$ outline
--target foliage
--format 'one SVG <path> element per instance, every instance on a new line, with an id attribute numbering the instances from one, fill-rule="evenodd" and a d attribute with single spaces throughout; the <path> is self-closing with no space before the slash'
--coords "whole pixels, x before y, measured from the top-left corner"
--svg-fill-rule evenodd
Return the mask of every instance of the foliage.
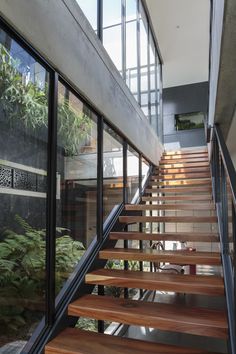
<path id="1" fill-rule="evenodd" d="M 0 103 L 11 124 L 15 123 L 22 122 L 26 129 L 36 130 L 44 127 L 48 128 L 48 86 L 46 82 L 44 85 L 44 89 L 40 88 L 39 83 L 35 83 L 28 79 L 28 75 L 21 74 L 20 69 L 21 62 L 13 58 L 4 46 L 0 43 Z M 63 97 L 58 104 L 58 139 L 64 148 L 66 155 L 71 156 L 78 154 L 78 150 L 80 142 L 87 137 L 91 127 L 91 119 L 84 113 L 76 110 L 70 105 L 69 100 Z"/>
<path id="2" fill-rule="evenodd" d="M 15 220 L 22 232 L 20 234 L 10 230 L 4 230 L 0 250 L 0 322 L 1 330 L 11 329 L 17 330 L 19 326 L 25 324 L 25 318 L 29 315 L 29 311 L 43 311 L 44 307 L 45 287 L 45 265 L 46 247 L 45 243 L 46 235 L 45 230 L 37 230 L 33 228 L 23 219 L 16 214 Z M 56 240 L 56 288 L 57 292 L 61 288 L 63 283 L 83 255 L 84 251 L 84 247 L 82 243 L 74 240 L 68 235 L 68 229 L 57 228 L 57 230 L 60 235 Z"/>
<path id="3" fill-rule="evenodd" d="M 81 317 L 80 319 L 79 317 L 78 323 L 77 321 L 76 328 L 77 328 L 90 331 L 97 332 L 97 320 L 86 318 Z"/>
<path id="4" fill-rule="evenodd" d="M 120 297 L 123 291 L 123 288 L 118 287 L 114 286 L 105 286 L 105 293 L 106 295 L 110 295 L 116 297 Z M 106 268 L 109 269 L 124 269 L 124 261 L 122 260 L 120 261 L 108 260 L 106 264 Z M 137 261 L 128 261 L 128 266 L 129 270 L 139 270 L 139 262 Z"/>

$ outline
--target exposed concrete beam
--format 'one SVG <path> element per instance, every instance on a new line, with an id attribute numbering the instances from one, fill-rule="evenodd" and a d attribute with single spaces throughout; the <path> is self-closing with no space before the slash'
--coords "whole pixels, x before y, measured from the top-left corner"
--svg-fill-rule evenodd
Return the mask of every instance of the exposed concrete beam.
<path id="1" fill-rule="evenodd" d="M 215 122 L 220 124 L 224 136 L 227 137 L 231 124 L 234 115 L 236 102 L 236 0 L 225 0 L 225 5 L 223 27 L 222 39 L 221 44 L 221 52 L 219 73 L 217 93 L 215 112 Z"/>

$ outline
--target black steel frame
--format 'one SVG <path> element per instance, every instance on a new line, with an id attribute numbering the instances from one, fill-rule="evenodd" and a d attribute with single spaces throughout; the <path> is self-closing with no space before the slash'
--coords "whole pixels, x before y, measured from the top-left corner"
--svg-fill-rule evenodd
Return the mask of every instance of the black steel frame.
<path id="1" fill-rule="evenodd" d="M 60 74 L 22 37 L 0 16 L 0 28 L 3 30 L 22 46 L 29 54 L 45 68 L 49 74 L 49 96 L 48 100 L 49 104 L 48 117 L 48 135 L 47 198 L 47 205 L 46 209 L 47 215 L 46 234 L 47 232 L 46 251 L 46 285 L 45 316 L 40 323 L 27 343 L 22 352 L 24 354 L 38 354 L 42 352 L 46 343 L 62 329 L 69 325 L 75 325 L 76 320 L 67 316 L 67 307 L 72 300 L 80 296 L 93 290 L 93 286 L 88 286 L 84 284 L 84 278 L 89 269 L 100 267 L 105 265 L 105 261 L 98 261 L 97 256 L 99 251 L 108 240 L 108 236 L 111 230 L 119 230 L 125 226 L 118 224 L 118 218 L 123 211 L 124 205 L 127 201 L 127 147 L 128 143 L 141 157 L 141 152 L 137 152 L 137 149 L 100 114 L 83 96 Z M 56 214 L 56 191 L 57 149 L 57 117 L 58 87 L 59 81 L 89 108 L 97 117 L 98 150 L 97 156 L 97 234 L 72 274 L 65 284 L 55 299 L 55 256 Z M 103 225 L 103 129 L 104 123 L 111 127 L 123 140 L 123 193 L 124 199 L 122 204 L 115 206 Z M 149 178 L 152 170 L 152 165 L 144 155 L 145 160 L 150 163 Z M 97 0 L 101 7 L 99 12 L 102 12 L 101 0 Z M 140 193 L 136 201 L 136 203 L 140 202 Z M 139 175 L 139 182 L 143 176 Z M 141 194 L 140 182 L 139 184 L 139 190 Z M 141 192 L 143 193 L 145 185 Z"/>
<path id="2" fill-rule="evenodd" d="M 236 287 L 235 275 L 236 271 L 236 231 L 235 227 L 236 223 L 236 172 L 234 167 L 228 150 L 219 126 L 215 125 L 212 130 L 211 153 L 211 171 L 212 177 L 213 195 L 216 206 L 218 220 L 220 239 L 222 264 L 223 270 L 228 317 L 229 329 L 229 354 L 236 354 L 236 308 Z M 229 201 L 232 200 L 232 235 L 229 231 Z M 232 246 L 230 249 L 230 243 Z"/>

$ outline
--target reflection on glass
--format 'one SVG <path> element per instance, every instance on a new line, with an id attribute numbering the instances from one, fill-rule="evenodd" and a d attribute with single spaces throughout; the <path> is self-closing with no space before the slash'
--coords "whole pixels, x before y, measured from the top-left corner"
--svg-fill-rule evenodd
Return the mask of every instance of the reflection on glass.
<path id="1" fill-rule="evenodd" d="M 56 274 L 57 283 L 56 284 L 58 292 L 69 275 L 73 270 L 96 234 L 97 182 L 97 117 L 88 107 L 63 85 L 59 83 L 58 102 L 58 135 L 57 158 L 57 241 L 56 259 L 57 263 Z M 62 261 L 64 267 L 59 267 Z M 63 253 L 66 248 L 67 254 Z"/>
<path id="2" fill-rule="evenodd" d="M 143 158 L 142 159 L 142 187 L 143 187 L 148 177 L 149 169 L 150 166 L 149 165 L 148 161 Z"/>
<path id="3" fill-rule="evenodd" d="M 122 41 L 121 34 L 121 25 L 117 25 L 104 29 L 103 32 L 103 44 L 109 55 L 112 60 L 119 71 L 123 70 L 122 69 L 122 44 L 121 39 Z"/>
<path id="4" fill-rule="evenodd" d="M 76 0 L 81 9 L 95 31 L 97 30 L 97 0 Z"/>
<path id="5" fill-rule="evenodd" d="M 132 147 L 128 146 L 127 153 L 127 187 L 128 203 L 132 203 L 133 198 L 138 196 L 139 190 L 139 155 Z"/>
<path id="6" fill-rule="evenodd" d="M 104 185 L 103 190 L 103 197 L 104 203 L 103 207 L 104 213 L 104 221 L 109 214 L 114 206 L 123 202 L 123 149 L 122 140 L 109 126 L 105 124 L 104 127 L 103 150 L 103 175 L 104 179 L 103 181 Z"/>
<path id="7" fill-rule="evenodd" d="M 3 353 L 9 352 L 6 347 L 9 342 L 28 340 L 34 328 L 43 317 L 45 310 L 45 258 L 47 178 L 48 91 L 47 72 L 37 61 L 6 33 L 0 29 L 0 169 L 0 188 L 1 202 L 0 225 L 0 346 Z"/>

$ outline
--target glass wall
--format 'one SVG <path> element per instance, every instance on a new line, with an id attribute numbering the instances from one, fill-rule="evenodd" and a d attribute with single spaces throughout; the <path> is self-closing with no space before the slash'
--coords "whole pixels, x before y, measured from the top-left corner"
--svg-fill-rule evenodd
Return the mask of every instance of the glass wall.
<path id="1" fill-rule="evenodd" d="M 68 277 L 69 273 L 72 272 L 96 234 L 97 202 L 97 116 L 79 99 L 67 88 L 59 82 L 58 98 L 57 150 L 57 212 L 56 265 L 57 265 L 56 284 L 58 291 L 63 283 Z"/>
<path id="2" fill-rule="evenodd" d="M 104 221 L 109 214 L 114 206 L 123 202 L 123 139 L 111 128 L 106 124 L 104 125 L 103 142 L 103 205 Z"/>
<path id="3" fill-rule="evenodd" d="M 99 33 L 104 46 L 130 90 L 141 107 L 145 115 L 155 131 L 162 141 L 162 120 L 161 101 L 161 84 L 160 59 L 146 13 L 146 12 L 141 0 L 77 0 L 77 2 L 85 14 L 95 30 L 97 24 L 95 18 L 99 12 L 98 9 L 102 8 L 102 15 L 99 21 L 101 27 Z"/>
<path id="4" fill-rule="evenodd" d="M 130 146 L 128 146 L 127 153 L 127 195 L 128 203 L 132 203 L 134 197 L 138 197 L 139 193 L 139 154 Z"/>
<path id="5" fill-rule="evenodd" d="M 99 116 L 61 76 L 55 71 L 31 48 L 24 44 L 24 48 L 20 46 L 21 40 L 15 32 L 14 39 L 0 28 L 0 185 L 1 205 L 0 228 L 0 351 L 5 351 L 10 342 L 22 341 L 22 347 L 36 330 L 38 343 L 43 343 L 42 335 L 47 336 L 55 317 L 60 315 L 65 311 L 67 292 L 74 289 L 74 280 L 82 281 L 83 267 L 87 262 L 92 253 L 86 252 L 94 240 L 95 247 L 102 240 L 101 221 L 105 221 L 115 205 L 123 203 L 124 193 L 124 172 L 127 171 L 128 200 L 133 203 L 139 195 L 139 183 L 144 176 L 139 175 L 139 153 L 129 146 L 125 157 L 127 141 L 111 128 L 103 117 Z M 35 344 L 32 340 L 27 343 L 27 351 Z M 86 263 L 79 262 L 86 257 Z M 146 174 L 146 164 L 142 173 Z"/>
<path id="6" fill-rule="evenodd" d="M 47 180 L 48 121 L 48 73 L 42 65 L 38 62 L 14 40 L 7 33 L 0 29 L 0 167 L 0 193 L 1 201 L 0 224 L 0 348 L 5 352 L 5 345 L 10 342 L 29 339 L 34 328 L 44 315 L 45 307 L 45 259 Z"/>

